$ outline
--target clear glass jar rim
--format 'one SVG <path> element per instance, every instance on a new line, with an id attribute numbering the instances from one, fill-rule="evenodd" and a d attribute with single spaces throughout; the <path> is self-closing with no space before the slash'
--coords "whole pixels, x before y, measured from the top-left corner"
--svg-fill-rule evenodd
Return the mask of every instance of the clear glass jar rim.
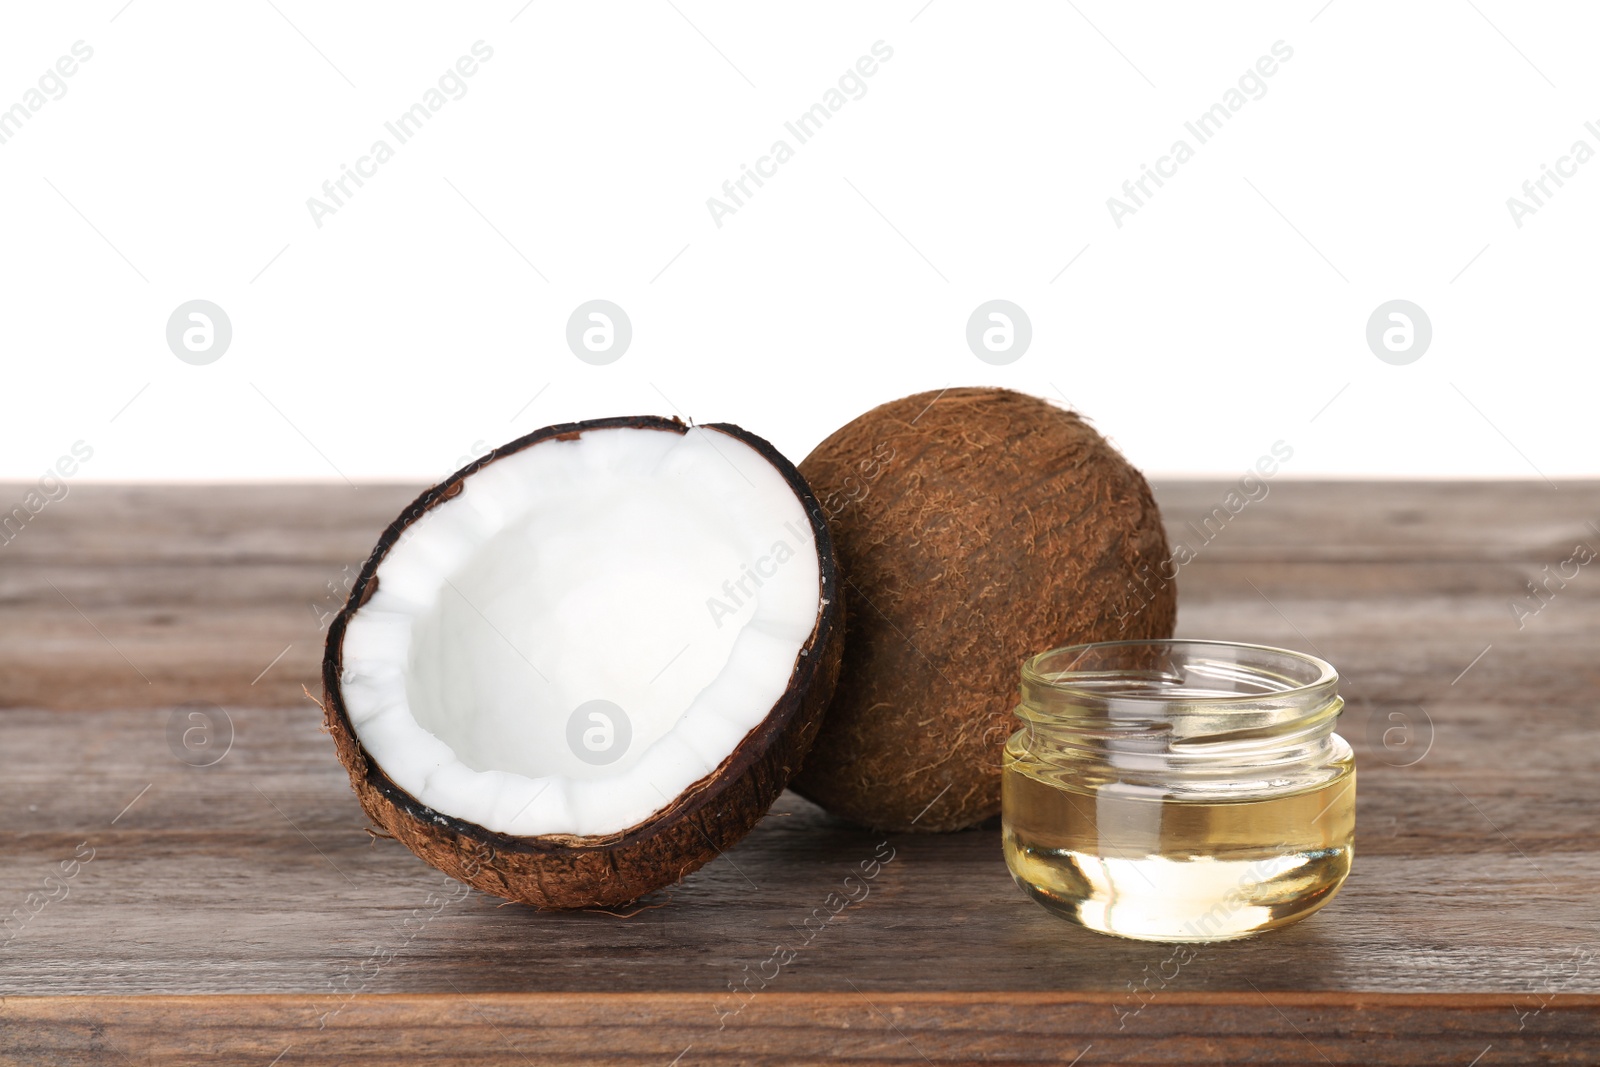
<path id="1" fill-rule="evenodd" d="M 1230 693 L 1206 696 L 1118 693 L 1115 700 L 1130 705 L 1148 704 L 1153 708 L 1174 704 L 1207 706 L 1234 705 L 1264 698 L 1279 701 L 1311 696 L 1336 686 L 1339 674 L 1332 665 L 1319 657 L 1293 650 L 1253 643 L 1201 639 L 1172 638 L 1168 639 L 1142 639 L 1086 643 L 1058 647 L 1037 654 L 1024 661 L 1021 672 L 1024 685 L 1040 687 L 1065 696 L 1091 701 L 1105 701 L 1106 693 L 1093 688 L 1073 685 L 1070 680 L 1075 674 L 1080 677 L 1090 674 L 1102 679 L 1114 671 L 1077 672 L 1067 671 L 1042 672 L 1039 665 L 1047 659 L 1076 652 L 1080 661 L 1089 650 L 1141 647 L 1180 651 L 1186 648 L 1243 650 L 1291 664 L 1315 669 L 1317 677 L 1311 681 L 1259 694 Z"/>

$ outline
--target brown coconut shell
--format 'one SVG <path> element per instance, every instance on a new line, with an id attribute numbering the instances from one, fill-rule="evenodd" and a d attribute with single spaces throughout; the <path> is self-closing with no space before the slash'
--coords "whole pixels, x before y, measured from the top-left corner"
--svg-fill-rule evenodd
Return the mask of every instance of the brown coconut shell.
<path id="1" fill-rule="evenodd" d="M 624 904 L 683 879 L 744 837 L 759 821 L 795 773 L 812 742 L 837 679 L 841 660 L 843 615 L 833 543 L 818 502 L 794 466 L 766 441 L 731 424 L 709 424 L 702 429 L 723 432 L 756 450 L 780 472 L 802 502 L 809 517 L 819 559 L 821 607 L 813 631 L 801 650 L 786 689 L 760 726 L 750 732 L 723 763 L 646 821 L 604 838 L 561 835 L 522 837 L 503 834 L 431 809 L 395 784 L 361 746 L 346 711 L 340 688 L 343 637 L 351 616 L 376 591 L 376 568 L 410 524 L 433 507 L 459 493 L 466 478 L 488 464 L 549 439 L 571 440 L 592 429 L 633 428 L 685 434 L 693 428 L 676 419 L 641 416 L 604 419 L 546 427 L 494 450 L 424 493 L 385 530 L 354 584 L 348 602 L 330 625 L 323 665 L 323 718 L 364 812 L 378 826 L 433 867 L 476 888 L 504 898 L 546 908 L 575 908 Z"/>
<path id="2" fill-rule="evenodd" d="M 1000 812 L 1000 760 L 1005 741 L 1014 730 L 1020 666 L 1026 657 L 1055 647 L 1092 641 L 1170 637 L 1176 620 L 1176 588 L 1159 570 L 1170 554 L 1159 512 L 1144 477 L 1080 416 L 1035 397 L 995 388 L 957 388 L 911 396 L 875 408 L 830 435 L 799 466 L 822 502 L 835 538 L 848 605 L 843 669 L 822 729 L 792 788 L 838 816 L 885 831 L 950 831 L 972 826 Z"/>

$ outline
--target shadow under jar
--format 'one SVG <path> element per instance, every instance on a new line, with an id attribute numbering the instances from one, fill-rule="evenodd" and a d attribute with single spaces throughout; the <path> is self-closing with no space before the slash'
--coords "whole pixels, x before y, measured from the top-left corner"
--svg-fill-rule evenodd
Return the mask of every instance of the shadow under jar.
<path id="1" fill-rule="evenodd" d="M 1307 655 L 1261 646 L 1205 641 L 1165 640 L 1098 643 L 1051 650 L 1024 662 L 1018 716 L 1023 724 L 1006 745 L 1002 781 L 1004 857 L 1017 883 L 1045 908 L 1094 931 L 1143 940 L 1187 942 L 1228 940 L 1275 928 L 1302 919 L 1330 901 L 1348 876 L 1353 857 L 1356 772 L 1351 747 L 1332 730 L 1344 704 L 1337 692 L 1338 675 L 1328 663 Z"/>

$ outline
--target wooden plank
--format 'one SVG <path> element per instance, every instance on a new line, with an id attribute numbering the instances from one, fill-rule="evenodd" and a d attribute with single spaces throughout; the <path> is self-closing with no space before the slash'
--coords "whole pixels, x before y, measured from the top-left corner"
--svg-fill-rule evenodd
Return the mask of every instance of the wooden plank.
<path id="1" fill-rule="evenodd" d="M 326 590 L 340 576 L 339 568 L 280 564 L 170 564 L 118 570 L 67 563 L 14 566 L 0 558 L 0 644 L 8 653 L 0 662 L 0 706 L 87 707 L 128 706 L 159 707 L 199 698 L 225 704 L 283 705 L 303 699 L 302 686 L 317 684 L 325 617 L 341 599 Z M 1595 627 L 1600 580 L 1587 569 L 1519 627 L 1513 604 L 1529 612 L 1541 606 L 1526 590 L 1540 572 L 1533 563 L 1308 563 L 1205 560 L 1179 573 L 1180 633 L 1319 649 L 1347 672 L 1428 669 L 1448 673 L 1446 683 L 1489 643 L 1521 647 L 1554 642 L 1587 646 Z"/>
<path id="2" fill-rule="evenodd" d="M 0 994 L 324 992 L 391 955 L 396 961 L 362 977 L 365 992 L 626 990 L 715 992 L 758 971 L 779 944 L 800 950 L 783 983 L 796 990 L 841 990 L 849 980 L 909 990 L 1119 990 L 1167 957 L 1171 949 L 1091 934 L 1057 921 L 1017 893 L 1000 858 L 998 830 L 887 837 L 894 854 L 864 900 L 832 914 L 828 894 L 886 838 L 841 824 L 791 794 L 735 849 L 629 918 L 587 913 L 543 913 L 461 890 L 392 841 L 373 840 L 312 707 L 285 709 L 232 708 L 233 748 L 213 767 L 190 767 L 172 755 L 165 711 L 75 712 L 65 732 L 60 712 L 12 710 L 0 775 L 1 836 L 0 900 L 20 903 L 84 845 L 93 852 L 61 897 L 22 924 L 0 958 Z M 1340 898 L 1323 913 L 1269 938 L 1208 947 L 1182 977 L 1187 990 L 1523 992 L 1587 952 L 1595 960 L 1563 983 L 1563 992 L 1600 992 L 1600 953 L 1591 888 L 1600 877 L 1592 813 L 1600 808 L 1600 783 L 1592 772 L 1593 715 L 1582 709 L 1539 708 L 1509 729 L 1490 706 L 1466 699 L 1436 708 L 1433 750 L 1415 766 L 1392 766 L 1378 731 L 1348 730 L 1361 768 L 1357 867 Z M 960 967 L 930 966 L 930 954 L 960 960 Z"/>
<path id="3" fill-rule="evenodd" d="M 1205 535 L 1188 526 L 1213 515 L 1211 550 L 1222 551 L 1274 549 L 1288 558 L 1438 559 L 1441 551 L 1456 559 L 1536 559 L 1573 538 L 1598 536 L 1588 522 L 1600 522 L 1600 481 L 1565 481 L 1556 489 L 1541 481 L 1372 482 L 1296 480 L 1280 477 L 1268 481 L 1267 496 L 1244 504 L 1225 524 L 1214 516 L 1236 483 L 1211 480 L 1156 480 L 1152 483 L 1173 540 L 1197 541 Z M 87 563 L 120 563 L 208 558 L 218 561 L 316 559 L 338 565 L 366 553 L 381 531 L 423 487 L 419 484 L 262 484 L 252 485 L 73 485 L 67 498 L 48 505 L 18 533 L 12 528 L 0 541 L 6 558 L 36 561 L 69 557 Z M 0 500 L 21 500 L 31 486 L 0 482 Z"/>
<path id="4" fill-rule="evenodd" d="M 842 993 L 761 992 L 734 1014 L 716 996 L 591 993 L 575 995 L 461 994 L 360 997 L 330 1016 L 325 1005 L 292 997 L 10 998 L 0 1004 L 0 1064 L 48 1063 L 92 1067 L 114 1062 L 148 1062 L 181 1067 L 228 1063 L 330 1065 L 445 1063 L 506 1067 L 555 1062 L 653 1065 L 845 1063 L 879 1067 L 925 1063 L 1270 1065 L 1296 1063 L 1382 1067 L 1386 1065 L 1509 1063 L 1592 1064 L 1600 1039 L 1600 997 L 1523 998 L 1451 996 L 1372 997 L 1287 994 L 1243 998 L 1157 992 L 1145 998 L 1051 994 L 985 994 L 961 997 L 884 991 L 864 985 Z"/>
<path id="5" fill-rule="evenodd" d="M 0 672 L 0 707 L 161 707 L 199 698 L 225 704 L 283 705 L 299 700 L 302 685 L 315 683 L 326 620 L 382 529 L 418 491 L 418 486 L 79 486 L 0 545 Z M 1291 616 L 1314 641 L 1319 618 L 1355 635 L 1379 632 L 1348 620 L 1370 594 L 1392 593 L 1384 610 L 1408 610 L 1420 622 L 1409 635 L 1431 640 L 1453 627 L 1467 659 L 1516 622 L 1510 606 L 1545 566 L 1560 564 L 1584 538 L 1600 550 L 1600 483 L 1570 483 L 1558 492 L 1541 483 L 1318 483 L 1277 480 L 1265 498 L 1249 504 L 1204 544 L 1195 529 L 1227 499 L 1228 483 L 1158 483 L 1171 538 L 1197 547 L 1200 556 L 1180 573 L 1180 624 L 1186 632 L 1232 637 L 1252 628 L 1262 609 L 1242 574 L 1278 604 L 1278 589 L 1323 590 L 1315 610 Z M 1547 633 L 1563 618 L 1568 633 L 1582 634 L 1592 619 L 1565 608 L 1583 592 L 1580 580 L 1531 623 Z M 1238 612 L 1199 614 L 1225 564 L 1248 564 L 1225 595 Z M 1482 613 L 1489 636 L 1471 650 L 1455 593 L 1478 589 L 1485 597 L 1465 610 Z M 1393 564 L 1360 572 L 1328 569 L 1348 561 Z M 1420 581 L 1429 589 L 1426 600 L 1395 601 Z M 0 484 L 0 499 L 21 499 L 26 487 Z M 1350 582 L 1366 582 L 1359 597 L 1345 595 Z M 1279 642 L 1298 640 L 1293 630 L 1282 626 Z M 1268 572 L 1267 563 L 1307 565 Z"/>
<path id="6" fill-rule="evenodd" d="M 57 707 L 162 706 L 195 699 L 271 706 L 301 699 L 301 686 L 316 678 L 325 628 L 379 534 L 418 492 L 418 486 L 269 486 L 74 486 L 67 498 L 47 506 L 0 547 L 0 645 L 10 653 L 0 661 L 0 705 Z M 0 499 L 22 499 L 26 486 L 3 486 Z"/>
<path id="7" fill-rule="evenodd" d="M 1600 482 L 1564 481 L 1557 488 L 1543 481 L 1493 482 L 1470 480 L 1447 482 L 1313 481 L 1278 478 L 1265 481 L 1265 489 L 1199 480 L 1156 481 L 1152 484 L 1174 549 L 1181 541 L 1209 559 L 1249 558 L 1309 561 L 1380 560 L 1416 562 L 1514 560 L 1543 564 L 1564 558 L 1578 539 L 1600 547 Z"/>

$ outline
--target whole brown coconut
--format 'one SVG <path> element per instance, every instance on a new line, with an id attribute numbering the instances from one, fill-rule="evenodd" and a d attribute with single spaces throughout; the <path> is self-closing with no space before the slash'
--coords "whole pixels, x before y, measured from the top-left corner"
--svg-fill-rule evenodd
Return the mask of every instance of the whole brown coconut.
<path id="1" fill-rule="evenodd" d="M 1079 415 L 1032 396 L 995 388 L 958 388 L 908 397 L 877 407 L 836 431 L 804 460 L 799 469 L 822 503 L 835 542 L 847 607 L 841 676 L 817 739 L 792 788 L 837 815 L 885 831 L 935 831 L 965 829 L 999 812 L 1001 750 L 1017 724 L 1013 716 L 1021 661 L 1053 647 L 1094 641 L 1170 637 L 1176 618 L 1176 586 L 1158 573 L 1169 552 L 1159 512 L 1143 476 Z"/>

